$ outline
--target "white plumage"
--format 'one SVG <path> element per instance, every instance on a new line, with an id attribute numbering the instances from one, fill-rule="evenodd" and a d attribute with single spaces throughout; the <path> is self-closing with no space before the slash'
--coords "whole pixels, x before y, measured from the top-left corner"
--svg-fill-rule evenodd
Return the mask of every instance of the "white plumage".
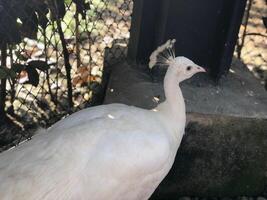
<path id="1" fill-rule="evenodd" d="M 0 154 L 0 200 L 106 200 L 147 200 L 169 171 L 173 163 L 184 132 L 185 122 L 185 106 L 181 91 L 178 84 L 183 80 L 189 78 L 194 74 L 204 70 L 185 57 L 174 57 L 174 52 L 167 54 L 160 50 L 160 55 L 154 54 L 150 66 L 157 64 L 168 64 L 169 66 L 164 82 L 166 101 L 154 109 L 150 110 L 119 104 L 104 105 L 86 109 L 76 113 L 60 121 L 47 130 L 42 130 L 31 140 L 15 148 Z M 175 42 L 169 42 L 167 49 L 170 53 L 169 45 Z"/>

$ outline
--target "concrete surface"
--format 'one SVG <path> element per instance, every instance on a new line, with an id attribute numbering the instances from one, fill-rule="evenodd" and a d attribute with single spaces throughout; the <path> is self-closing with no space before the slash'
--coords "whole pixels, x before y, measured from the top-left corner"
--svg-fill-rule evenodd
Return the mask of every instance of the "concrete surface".
<path id="1" fill-rule="evenodd" d="M 233 116 L 248 118 L 262 118 L 267 119 L 267 92 L 264 88 L 242 64 L 238 63 L 240 61 L 235 61 L 233 64 L 232 69 L 228 76 L 223 78 L 218 85 L 215 85 L 213 81 L 210 80 L 206 74 L 197 74 L 191 79 L 181 84 L 186 104 L 187 112 Z M 164 95 L 162 81 L 164 74 L 164 70 L 155 70 L 153 73 L 157 78 L 153 80 L 151 74 L 147 71 L 145 66 L 132 66 L 124 62 L 112 67 L 112 71 L 104 103 L 111 103 L 118 102 L 145 108 L 150 108 L 155 107 L 157 103 L 154 97 L 164 100 Z"/>
<path id="2" fill-rule="evenodd" d="M 251 119 L 244 119 L 233 117 L 227 117 L 208 115 L 190 114 L 188 117 L 190 122 L 186 128 L 186 132 L 178 151 L 175 162 L 169 174 L 160 185 L 150 200 L 177 200 L 180 196 L 199 197 L 232 197 L 230 198 L 245 196 L 254 197 L 267 196 L 267 136 L 266 132 L 267 128 L 267 120 Z"/>

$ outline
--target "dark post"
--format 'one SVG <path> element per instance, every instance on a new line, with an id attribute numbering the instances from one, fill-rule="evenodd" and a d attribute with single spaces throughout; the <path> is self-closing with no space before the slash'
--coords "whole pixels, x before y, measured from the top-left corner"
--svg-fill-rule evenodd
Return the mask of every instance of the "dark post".
<path id="1" fill-rule="evenodd" d="M 160 11 L 160 7 L 162 0 L 134 0 L 134 6 L 132 20 L 130 41 L 129 42 L 128 57 L 130 60 L 140 62 L 142 63 L 147 62 L 149 55 L 155 47 L 155 39 L 157 32 L 156 30 L 157 26 L 157 16 Z"/>
<path id="2" fill-rule="evenodd" d="M 238 37 L 239 29 L 242 22 L 243 15 L 246 7 L 246 4 L 247 0 L 235 0 L 237 1 L 233 1 L 233 6 L 231 19 L 229 19 L 228 29 L 226 33 L 225 42 L 224 47 L 222 51 L 222 56 L 221 54 L 218 67 L 218 71 L 213 75 L 218 79 L 219 79 L 221 74 L 225 74 L 229 71 L 231 62 L 235 47 Z M 227 8 L 225 8 L 225 12 L 227 12 Z"/>
<path id="3" fill-rule="evenodd" d="M 246 0 L 204 0 L 200 1 L 190 0 L 135 0 L 132 21 L 131 34 L 128 55 L 129 59 L 141 63 L 147 63 L 149 57 L 152 51 L 159 45 L 171 38 L 177 39 L 176 48 L 177 56 L 185 56 L 202 65 L 210 69 L 210 75 L 217 81 L 222 75 L 227 73 L 230 67 L 232 57 L 239 30 L 246 4 Z"/>

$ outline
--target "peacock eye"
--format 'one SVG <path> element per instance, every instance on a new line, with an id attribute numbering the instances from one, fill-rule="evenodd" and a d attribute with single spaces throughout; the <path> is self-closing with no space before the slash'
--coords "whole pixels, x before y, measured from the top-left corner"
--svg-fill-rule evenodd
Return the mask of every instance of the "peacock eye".
<path id="1" fill-rule="evenodd" d="M 187 66 L 186 70 L 189 71 L 190 71 L 192 67 L 191 66 Z"/>

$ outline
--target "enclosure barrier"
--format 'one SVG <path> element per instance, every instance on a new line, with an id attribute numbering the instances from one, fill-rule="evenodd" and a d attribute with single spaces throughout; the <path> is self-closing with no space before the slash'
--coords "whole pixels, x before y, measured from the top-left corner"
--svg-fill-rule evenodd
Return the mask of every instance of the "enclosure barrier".
<path id="1" fill-rule="evenodd" d="M 133 4 L 132 0 L 48 0 L 44 1 L 32 0 L 9 0 L 11 1 L 0 0 L 0 26 L 1 56 L 0 77 L 1 81 L 0 96 L 0 115 L 2 119 L 7 114 L 23 124 L 39 122 L 44 125 L 52 124 L 63 116 L 67 114 L 85 107 L 92 102 L 92 94 L 97 85 L 101 83 L 102 72 L 104 64 L 111 64 L 121 59 L 126 55 Z"/>

